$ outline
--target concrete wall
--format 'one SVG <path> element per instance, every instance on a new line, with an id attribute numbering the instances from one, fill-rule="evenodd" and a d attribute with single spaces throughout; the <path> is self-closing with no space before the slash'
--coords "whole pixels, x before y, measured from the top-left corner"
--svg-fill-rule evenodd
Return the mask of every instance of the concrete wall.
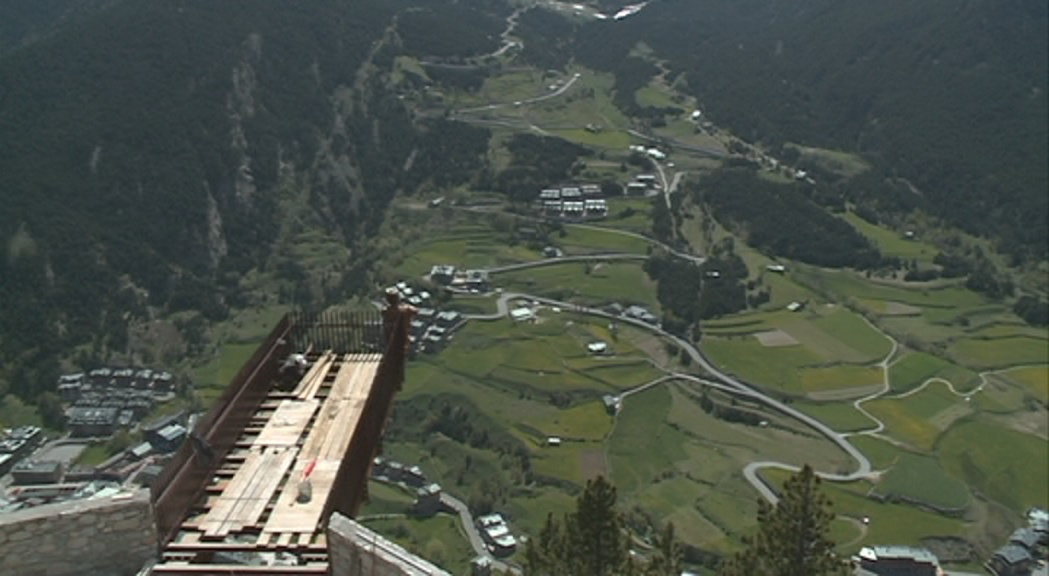
<path id="1" fill-rule="evenodd" d="M 0 574 L 26 576 L 120 576 L 136 574 L 146 562 L 157 556 L 157 539 L 148 491 L 123 494 L 104 499 L 61 503 L 0 515 Z"/>
<path id="2" fill-rule="evenodd" d="M 343 515 L 336 513 L 331 516 L 328 527 L 328 535 L 329 559 L 332 576 L 451 576 L 449 573 L 408 552 L 398 545 L 382 537 Z"/>

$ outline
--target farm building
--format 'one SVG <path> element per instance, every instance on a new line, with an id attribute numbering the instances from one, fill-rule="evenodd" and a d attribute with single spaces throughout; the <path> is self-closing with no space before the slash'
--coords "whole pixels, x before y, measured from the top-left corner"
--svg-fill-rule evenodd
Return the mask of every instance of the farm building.
<path id="1" fill-rule="evenodd" d="M 987 563 L 987 567 L 991 572 L 997 576 L 1025 576 L 1030 574 L 1034 561 L 1028 551 L 1021 546 L 1014 544 L 1009 544 L 997 550 L 991 560 Z"/>
<path id="2" fill-rule="evenodd" d="M 534 311 L 530 308 L 526 307 L 519 307 L 510 311 L 511 318 L 516 322 L 527 321 L 534 320 L 536 316 Z"/>
<path id="3" fill-rule="evenodd" d="M 902 546 L 876 546 L 861 548 L 858 557 L 860 567 L 869 573 L 881 576 L 937 576 L 941 573 L 938 558 L 927 549 Z"/>
<path id="4" fill-rule="evenodd" d="M 456 272 L 455 266 L 449 265 L 436 265 L 431 268 L 430 278 L 434 283 L 447 284 L 451 283 L 455 276 Z"/>

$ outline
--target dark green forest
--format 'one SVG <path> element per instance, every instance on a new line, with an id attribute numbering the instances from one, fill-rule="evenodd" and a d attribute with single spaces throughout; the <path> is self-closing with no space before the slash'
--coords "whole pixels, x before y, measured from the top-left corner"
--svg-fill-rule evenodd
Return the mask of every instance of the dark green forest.
<path id="1" fill-rule="evenodd" d="M 3 8 L 0 72 L 0 230 L 6 249 L 0 264 L 0 296 L 6 304 L 0 322 L 0 397 L 10 389 L 29 401 L 54 386 L 60 358 L 78 344 L 89 344 L 98 355 L 125 350 L 128 323 L 156 314 L 188 309 L 216 321 L 244 299 L 236 280 L 248 270 L 281 264 L 276 273 L 300 280 L 302 271 L 291 261 L 272 262 L 281 221 L 292 216 L 280 203 L 280 190 L 291 190 L 302 198 L 300 210 L 361 254 L 359 264 L 331 283 L 349 293 L 366 288 L 367 238 L 374 235 L 393 196 L 429 185 L 455 185 L 469 180 L 484 166 L 489 132 L 447 121 L 419 121 L 394 95 L 386 77 L 394 56 L 409 49 L 393 31 L 397 25 L 418 25 L 411 15 L 400 23 L 409 2 L 320 0 L 305 10 L 294 4 L 160 2 L 54 0 L 47 2 L 17 2 Z M 473 11 L 502 4 L 475 1 Z M 437 11 L 456 2 L 436 2 Z"/>
<path id="2" fill-rule="evenodd" d="M 601 22 L 579 27 L 572 56 L 587 66 L 617 73 L 617 87 L 632 89 L 647 63 L 628 54 L 640 42 L 645 42 L 700 101 L 710 119 L 778 152 L 787 141 L 857 152 L 873 163 L 880 174 L 907 180 L 922 196 L 919 203 L 954 226 L 998 240 L 1003 251 L 1022 259 L 1044 259 L 1049 251 L 1049 124 L 1046 71 L 1049 66 L 1049 7 L 1041 0 L 940 0 L 888 4 L 871 0 L 844 3 L 833 0 L 767 1 L 663 0 L 618 23 Z M 893 184 L 878 178 L 870 193 L 898 196 Z M 903 207 L 896 200 L 880 204 L 882 208 Z"/>

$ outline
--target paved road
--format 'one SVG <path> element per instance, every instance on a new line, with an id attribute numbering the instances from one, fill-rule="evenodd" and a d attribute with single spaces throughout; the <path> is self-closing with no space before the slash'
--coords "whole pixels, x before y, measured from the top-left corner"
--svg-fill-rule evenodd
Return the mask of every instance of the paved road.
<path id="1" fill-rule="evenodd" d="M 573 228 L 588 229 L 625 236 L 632 237 L 642 240 L 676 257 L 688 260 L 698 264 L 705 262 L 706 257 L 679 251 L 666 244 L 646 235 L 626 230 L 592 224 L 578 223 L 564 223 L 566 227 Z M 504 211 L 496 207 L 487 207 L 464 206 L 456 208 L 470 212 L 491 214 Z M 536 216 L 505 212 L 519 219 L 543 223 L 547 223 L 548 219 Z"/>
<path id="2" fill-rule="evenodd" d="M 629 128 L 627 132 L 632 135 L 643 140 L 659 144 L 668 144 L 672 147 L 688 151 L 705 156 L 715 158 L 724 158 L 727 154 L 723 149 L 707 147 L 691 144 L 670 138 L 651 136 Z"/>
<path id="3" fill-rule="evenodd" d="M 647 260 L 649 256 L 645 255 L 626 253 L 612 253 L 608 254 L 599 254 L 567 256 L 554 257 L 546 259 L 494 267 L 486 269 L 489 274 L 494 274 L 531 268 L 547 266 L 573 262 L 602 261 L 631 260 Z"/>
<path id="4" fill-rule="evenodd" d="M 846 435 L 840 434 L 818 420 L 779 401 L 719 370 L 706 359 L 692 343 L 666 331 L 660 327 L 632 318 L 616 315 L 597 309 L 524 293 L 508 292 L 500 295 L 497 301 L 497 313 L 465 316 L 480 320 L 490 320 L 506 316 L 510 299 L 527 300 L 573 312 L 606 318 L 647 330 L 671 341 L 686 352 L 693 361 L 724 386 L 724 390 L 756 400 L 786 415 L 802 422 L 836 444 L 858 463 L 856 470 L 848 474 L 818 472 L 825 480 L 846 482 L 871 477 L 872 469 L 869 459 L 849 442 Z M 793 471 L 798 470 L 796 466 L 773 461 L 759 461 L 748 464 L 744 470 L 744 476 L 766 500 L 774 504 L 779 500 L 773 491 L 756 475 L 762 468 L 778 468 Z M 708 386 L 709 381 L 687 374 L 677 374 L 673 377 L 689 379 Z"/>
<path id="5" fill-rule="evenodd" d="M 575 73 L 570 79 L 557 89 L 546 94 L 530 98 L 519 100 L 512 103 L 494 103 L 478 107 L 455 110 L 451 114 L 454 117 L 460 114 L 467 114 L 475 112 L 488 111 L 514 106 L 514 107 L 537 103 L 560 96 L 568 90 L 581 77 L 581 73 Z"/>

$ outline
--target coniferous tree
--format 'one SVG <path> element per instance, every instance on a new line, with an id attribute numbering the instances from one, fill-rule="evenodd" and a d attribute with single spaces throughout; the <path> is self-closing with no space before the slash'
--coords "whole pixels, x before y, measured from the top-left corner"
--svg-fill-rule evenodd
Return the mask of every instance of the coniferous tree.
<path id="1" fill-rule="evenodd" d="M 616 488 L 602 477 L 587 482 L 585 490 L 577 499 L 575 509 L 558 519 L 552 514 L 548 515 L 545 525 L 537 537 L 529 540 L 525 554 L 526 575 L 536 576 L 678 576 L 682 569 L 682 553 L 676 539 L 673 526 L 668 524 L 656 541 L 656 549 L 647 561 L 637 565 L 630 559 L 623 517 L 616 509 Z"/>
<path id="2" fill-rule="evenodd" d="M 763 500 L 759 502 L 758 533 L 744 540 L 747 547 L 723 564 L 719 572 L 723 576 L 837 576 L 846 574 L 847 566 L 833 551 L 835 544 L 827 536 L 832 515 L 829 499 L 819 491 L 820 480 L 807 464 L 785 483 L 780 501 L 773 506 Z"/>

